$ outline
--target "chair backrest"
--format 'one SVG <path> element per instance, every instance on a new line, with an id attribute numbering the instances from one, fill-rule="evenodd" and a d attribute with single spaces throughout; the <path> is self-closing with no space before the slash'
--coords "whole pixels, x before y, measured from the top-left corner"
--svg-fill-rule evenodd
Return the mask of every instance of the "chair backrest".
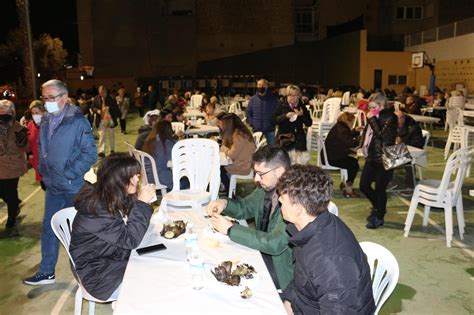
<path id="1" fill-rule="evenodd" d="M 465 106 L 465 99 L 463 96 L 459 95 L 455 96 L 451 96 L 448 100 L 448 107 L 451 108 L 457 108 L 462 110 Z"/>
<path id="2" fill-rule="evenodd" d="M 75 268 L 74 262 L 69 252 L 69 247 L 71 239 L 72 225 L 74 219 L 78 211 L 73 207 L 69 207 L 56 212 L 53 216 L 51 220 L 51 226 L 54 233 L 66 250 L 71 262 Z"/>
<path id="3" fill-rule="evenodd" d="M 143 151 L 138 150 L 133 148 L 131 155 L 140 163 L 143 176 L 142 176 L 147 183 L 145 184 L 152 183 L 147 175 L 151 175 L 151 178 L 154 182 L 156 190 L 167 188 L 167 186 L 160 183 L 155 159 L 149 154 Z"/>
<path id="4" fill-rule="evenodd" d="M 353 128 L 356 127 L 365 127 L 367 123 L 366 113 L 362 110 L 357 109 L 355 116 L 355 118 Z"/>
<path id="5" fill-rule="evenodd" d="M 429 131 L 425 130 L 422 130 L 422 136 L 425 141 L 424 144 L 423 149 L 426 149 L 427 145 L 428 145 L 429 141 L 431 135 Z"/>
<path id="6" fill-rule="evenodd" d="M 455 205 L 460 195 L 464 179 L 466 176 L 467 170 L 471 163 L 473 158 L 474 150 L 473 148 L 462 148 L 452 153 L 448 159 L 446 164 L 441 182 L 437 189 L 438 193 L 432 194 L 424 193 L 420 192 L 420 197 L 431 200 L 436 199 L 437 202 L 441 202 L 444 198 L 445 193 L 448 189 L 449 184 L 452 183 L 454 195 L 453 196 L 453 205 Z M 453 174 L 455 174 L 454 180 L 450 181 Z"/>
<path id="7" fill-rule="evenodd" d="M 331 166 L 328 161 L 325 145 L 325 142 L 321 136 L 317 134 L 316 139 L 318 145 L 317 146 L 317 161 L 316 165 L 322 168 L 322 169 L 331 170 L 337 170 L 341 168 Z"/>
<path id="8" fill-rule="evenodd" d="M 369 264 L 372 283 L 373 294 L 376 307 L 374 314 L 378 314 L 382 306 L 394 290 L 399 278 L 399 265 L 394 255 L 384 247 L 378 244 L 371 242 L 361 242 L 359 243 L 367 258 L 368 264 Z"/>
<path id="9" fill-rule="evenodd" d="M 125 144 L 129 153 L 129 154 L 133 156 L 133 155 L 132 151 L 136 149 L 135 148 L 133 145 L 126 141 L 124 141 Z"/>
<path id="10" fill-rule="evenodd" d="M 395 111 L 399 111 L 403 104 L 402 103 L 398 101 L 394 101 L 394 105 Z"/>
<path id="11" fill-rule="evenodd" d="M 336 122 L 336 120 L 340 112 L 341 98 L 335 97 L 326 100 L 323 105 L 323 109 L 321 118 L 321 122 Z"/>
<path id="12" fill-rule="evenodd" d="M 323 141 L 325 141 L 328 134 L 335 124 L 335 122 L 321 122 L 319 125 L 318 135 L 321 137 Z"/>
<path id="13" fill-rule="evenodd" d="M 202 104 L 203 96 L 199 94 L 196 94 L 191 96 L 191 107 L 196 109 L 200 108 Z"/>
<path id="14" fill-rule="evenodd" d="M 450 108 L 448 108 L 446 114 L 446 123 L 448 124 L 449 128 L 449 129 L 453 129 L 455 126 L 464 124 L 463 123 L 463 115 L 462 111 L 458 108 L 454 107 Z"/>
<path id="15" fill-rule="evenodd" d="M 331 200 L 328 206 L 328 211 L 336 216 L 338 216 L 338 208 Z"/>
<path id="16" fill-rule="evenodd" d="M 350 91 L 346 91 L 343 95 L 342 97 L 341 104 L 341 105 L 346 106 L 350 104 L 350 99 L 351 99 L 350 95 Z"/>
<path id="17" fill-rule="evenodd" d="M 232 103 L 229 107 L 229 108 L 228 112 L 230 113 L 234 113 L 238 115 L 240 115 L 242 111 L 241 108 L 241 106 L 239 102 L 236 102 Z"/>
<path id="18" fill-rule="evenodd" d="M 185 131 L 185 127 L 184 123 L 180 122 L 172 122 L 172 129 L 175 134 L 179 132 L 183 132 Z"/>
<path id="19" fill-rule="evenodd" d="M 257 149 L 266 144 L 267 142 L 266 138 L 264 136 L 263 138 L 263 133 L 260 131 L 253 133 L 253 138 Z"/>
<path id="20" fill-rule="evenodd" d="M 307 130 L 306 139 L 307 151 L 310 152 L 311 152 L 312 146 L 313 130 L 312 126 L 309 126 Z"/>
<path id="21" fill-rule="evenodd" d="M 172 153 L 173 177 L 173 191 L 180 190 L 180 178 L 187 177 L 189 181 L 191 190 L 209 191 L 211 194 L 211 200 L 217 200 L 220 182 L 220 162 L 219 147 L 217 142 L 212 140 L 199 138 L 180 140 L 173 146 Z"/>

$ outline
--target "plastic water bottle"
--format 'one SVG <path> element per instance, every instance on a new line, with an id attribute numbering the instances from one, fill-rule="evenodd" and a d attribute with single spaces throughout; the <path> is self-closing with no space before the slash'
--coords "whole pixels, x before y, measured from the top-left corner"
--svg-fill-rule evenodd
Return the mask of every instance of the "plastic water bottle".
<path id="1" fill-rule="evenodd" d="M 195 250 L 197 249 L 197 233 L 195 233 L 193 227 L 192 223 L 188 223 L 186 229 L 187 227 L 187 230 L 185 234 L 184 233 L 186 252 L 186 260 L 189 261 L 193 255 Z"/>
<path id="2" fill-rule="evenodd" d="M 192 288 L 195 290 L 199 290 L 203 288 L 204 286 L 204 262 L 202 258 L 197 250 L 193 251 L 193 255 L 190 259 L 189 264 L 190 262 L 190 266 L 192 281 Z"/>
<path id="3" fill-rule="evenodd" d="M 194 114 L 191 119 L 192 123 L 192 126 L 195 126 L 196 124 L 196 117 Z"/>

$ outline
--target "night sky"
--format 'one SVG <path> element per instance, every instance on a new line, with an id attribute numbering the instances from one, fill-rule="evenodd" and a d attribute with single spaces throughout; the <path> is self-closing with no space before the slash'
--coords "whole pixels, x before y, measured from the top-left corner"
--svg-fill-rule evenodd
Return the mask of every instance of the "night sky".
<path id="1" fill-rule="evenodd" d="M 75 62 L 74 56 L 78 53 L 79 49 L 76 9 L 76 0 L 29 0 L 30 6 L 30 17 L 32 32 L 35 39 L 41 34 L 48 33 L 54 37 L 59 37 L 62 41 L 69 54 L 68 59 Z M 2 16 L 0 19 L 0 44 L 3 44 L 8 31 L 19 26 L 16 8 L 16 4 L 15 0 L 1 0 L 1 8 Z"/>

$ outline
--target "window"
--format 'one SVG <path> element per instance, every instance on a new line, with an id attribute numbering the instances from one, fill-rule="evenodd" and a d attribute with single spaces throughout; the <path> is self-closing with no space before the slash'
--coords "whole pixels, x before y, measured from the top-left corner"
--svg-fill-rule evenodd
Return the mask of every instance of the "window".
<path id="1" fill-rule="evenodd" d="M 407 76 L 405 75 L 389 75 L 388 78 L 388 85 L 406 85 L 407 81 Z"/>
<path id="2" fill-rule="evenodd" d="M 298 8 L 296 11 L 296 32 L 299 33 L 313 33 L 314 31 L 314 18 L 313 9 L 311 8 Z"/>
<path id="3" fill-rule="evenodd" d="M 396 10 L 396 19 L 403 19 L 407 20 L 416 19 L 422 19 L 423 17 L 423 8 L 421 7 L 397 7 Z"/>

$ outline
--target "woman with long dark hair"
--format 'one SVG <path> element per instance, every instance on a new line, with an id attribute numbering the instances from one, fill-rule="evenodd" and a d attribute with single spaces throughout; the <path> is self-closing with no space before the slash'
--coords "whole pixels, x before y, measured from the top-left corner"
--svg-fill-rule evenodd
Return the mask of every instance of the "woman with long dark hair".
<path id="1" fill-rule="evenodd" d="M 75 265 L 75 271 L 85 289 L 93 296 L 99 299 L 104 300 L 117 297 L 131 251 L 139 245 L 148 227 L 153 210 L 149 204 L 155 196 L 155 185 L 148 185 L 144 187 L 139 186 L 141 166 L 133 157 L 123 153 L 109 155 L 104 159 L 97 172 L 97 181 L 94 185 L 86 184 L 78 194 L 74 205 L 78 212 L 72 224 L 71 242 L 69 250 Z"/>
<path id="2" fill-rule="evenodd" d="M 167 120 L 160 120 L 155 125 L 145 141 L 143 148 L 143 150 L 152 156 L 155 160 L 160 183 L 167 186 L 168 191 L 172 190 L 173 186 L 173 181 L 172 170 L 166 165 L 171 159 L 171 152 L 173 147 L 176 142 L 171 123 Z"/>
<path id="3" fill-rule="evenodd" d="M 252 166 L 252 156 L 256 149 L 252 134 L 250 131 L 236 114 L 231 113 L 222 116 L 218 122 L 221 130 L 222 142 L 221 151 L 225 153 L 233 162 L 229 165 L 221 167 L 221 181 L 224 185 L 226 193 L 229 189 L 230 179 L 230 175 L 248 175 Z"/>

